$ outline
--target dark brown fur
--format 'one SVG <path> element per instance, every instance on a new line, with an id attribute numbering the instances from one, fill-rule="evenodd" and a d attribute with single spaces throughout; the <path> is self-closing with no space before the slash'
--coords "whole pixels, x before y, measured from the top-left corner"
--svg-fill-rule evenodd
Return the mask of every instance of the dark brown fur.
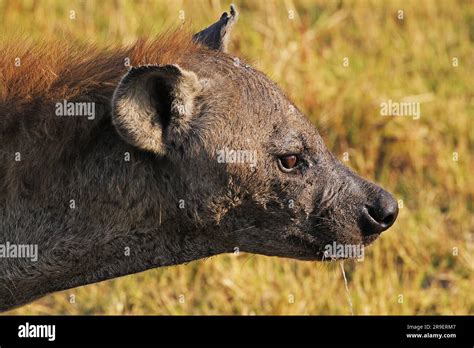
<path id="1" fill-rule="evenodd" d="M 130 59 L 130 66 L 149 64 L 163 65 L 168 64 L 180 64 L 182 56 L 191 55 L 199 51 L 213 54 L 211 50 L 206 49 L 191 40 L 191 33 L 184 31 L 173 31 L 152 39 L 141 39 L 129 48 L 120 48 L 98 49 L 94 44 L 77 46 L 59 41 L 46 41 L 39 45 L 24 43 L 21 39 L 0 44 L 0 50 L 5 53 L 0 56 L 0 101 L 2 105 L 0 117 L 0 147 L 2 156 L 7 155 L 7 148 L 10 156 L 17 152 L 30 155 L 34 158 L 43 158 L 37 162 L 25 161 L 21 163 L 4 160 L 0 162 L 0 197 L 6 194 L 15 196 L 19 194 L 23 185 L 21 173 L 35 173 L 36 180 L 46 183 L 51 175 L 49 168 L 59 161 L 64 160 L 77 151 L 77 147 L 88 147 L 100 122 L 91 122 L 83 118 L 73 118 L 65 122 L 56 116 L 51 111 L 57 101 L 68 100 L 91 101 L 108 104 L 120 78 L 130 69 L 125 64 L 125 59 Z M 48 194 L 48 184 L 36 188 L 38 194 Z M 36 144 L 40 143 L 49 142 L 48 154 Z M 110 113 L 102 112 L 97 117 L 110 117 Z M 18 68 L 14 64 L 16 58 L 20 58 L 21 64 Z"/>
<path id="2" fill-rule="evenodd" d="M 0 64 L 0 243 L 33 244 L 39 246 L 38 262 L 23 258 L 0 258 L 0 310 L 6 310 L 52 292 L 163 266 L 174 265 L 234 250 L 307 260 L 325 259 L 324 249 L 329 243 L 369 244 L 394 222 L 397 213 L 396 202 L 381 188 L 359 177 L 339 162 L 328 150 L 315 129 L 279 88 L 262 73 L 223 52 L 229 30 L 238 17 L 234 6 L 230 16 L 224 14 L 218 22 L 193 37 L 182 30 L 151 40 L 142 40 L 130 47 L 101 50 L 95 47 L 52 42 L 38 46 L 15 43 L 1 44 Z M 63 100 L 94 103 L 97 107 L 95 118 L 55 116 L 55 104 Z M 221 162 L 216 154 L 223 149 L 244 150 L 255 154 L 257 160 L 253 168 L 246 163 Z M 298 156 L 298 166 L 290 170 L 283 169 L 281 159 L 289 155 Z M 17 56 L 22 60 L 19 68 L 14 65 Z M 131 71 L 125 65 L 126 57 L 130 59 Z M 16 153 L 21 155 L 21 161 L 15 161 Z"/>

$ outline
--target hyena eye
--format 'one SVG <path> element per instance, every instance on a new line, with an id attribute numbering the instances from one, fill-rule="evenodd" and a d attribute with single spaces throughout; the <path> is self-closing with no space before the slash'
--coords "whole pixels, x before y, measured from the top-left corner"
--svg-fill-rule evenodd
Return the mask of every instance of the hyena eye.
<path id="1" fill-rule="evenodd" d="M 285 155 L 283 156 L 279 156 L 278 159 L 279 166 L 282 171 L 287 172 L 291 171 L 299 166 L 301 162 L 299 157 L 296 155 Z"/>

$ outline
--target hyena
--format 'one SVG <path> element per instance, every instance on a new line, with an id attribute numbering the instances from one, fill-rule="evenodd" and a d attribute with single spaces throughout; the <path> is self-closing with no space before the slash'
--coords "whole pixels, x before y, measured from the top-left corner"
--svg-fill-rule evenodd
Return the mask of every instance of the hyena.
<path id="1" fill-rule="evenodd" d="M 131 46 L 101 50 L 91 45 L 78 46 L 54 41 L 37 46 L 16 42 L 4 42 L 0 59 L 0 261 L 0 310 L 7 310 L 53 292 L 167 265 L 175 265 L 210 256 L 239 250 L 245 252 L 306 260 L 323 260 L 328 243 L 368 245 L 393 224 L 399 208 L 393 197 L 380 187 L 360 177 L 346 167 L 329 151 L 315 128 L 277 85 L 264 74 L 226 51 L 229 34 L 238 17 L 234 6 L 229 13 L 224 13 L 216 23 L 194 35 L 178 29 L 153 39 L 141 39 Z M 94 116 L 58 111 L 57 104 L 93 106 Z M 238 160 L 217 160 L 222 151 L 247 154 Z M 28 257 L 27 250 L 37 250 L 36 258 Z M 25 244 L 22 256 L 14 251 Z"/>

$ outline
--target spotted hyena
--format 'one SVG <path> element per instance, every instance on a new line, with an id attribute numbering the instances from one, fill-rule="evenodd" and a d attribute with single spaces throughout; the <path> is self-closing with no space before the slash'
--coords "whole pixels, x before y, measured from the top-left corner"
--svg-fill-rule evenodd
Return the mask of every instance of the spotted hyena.
<path id="1" fill-rule="evenodd" d="M 193 36 L 180 30 L 153 39 L 140 40 L 130 47 L 102 50 L 89 46 L 77 47 L 58 42 L 38 47 L 17 43 L 4 44 L 0 58 L 0 308 L 5 310 L 25 303 L 48 293 L 167 265 L 174 265 L 238 249 L 244 252 L 306 260 L 323 260 L 326 245 L 342 244 L 367 245 L 393 224 L 399 212 L 394 198 L 380 187 L 363 179 L 339 162 L 327 148 L 314 127 L 276 84 L 264 74 L 226 52 L 229 32 L 238 17 L 233 6 L 217 22 Z M 17 56 L 22 64 L 14 65 Z"/>

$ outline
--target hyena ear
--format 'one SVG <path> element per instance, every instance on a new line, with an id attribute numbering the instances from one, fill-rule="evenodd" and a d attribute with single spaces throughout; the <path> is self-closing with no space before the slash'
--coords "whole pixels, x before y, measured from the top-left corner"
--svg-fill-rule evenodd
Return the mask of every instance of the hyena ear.
<path id="1" fill-rule="evenodd" d="M 127 142 L 144 150 L 150 151 L 161 155 L 165 154 L 168 143 L 176 136 L 186 131 L 193 113 L 195 97 L 201 89 L 201 85 L 196 75 L 192 72 L 183 70 L 178 65 L 167 65 L 163 66 L 144 66 L 133 68 L 124 76 L 115 91 L 112 102 L 112 121 L 117 131 Z"/>
<path id="2" fill-rule="evenodd" d="M 227 50 L 227 44 L 230 36 L 230 32 L 232 27 L 237 21 L 238 17 L 238 13 L 234 4 L 230 5 L 230 16 L 225 12 L 221 15 L 220 20 L 203 30 L 193 36 L 193 40 L 204 45 L 208 46 L 209 48 L 226 52 Z"/>

